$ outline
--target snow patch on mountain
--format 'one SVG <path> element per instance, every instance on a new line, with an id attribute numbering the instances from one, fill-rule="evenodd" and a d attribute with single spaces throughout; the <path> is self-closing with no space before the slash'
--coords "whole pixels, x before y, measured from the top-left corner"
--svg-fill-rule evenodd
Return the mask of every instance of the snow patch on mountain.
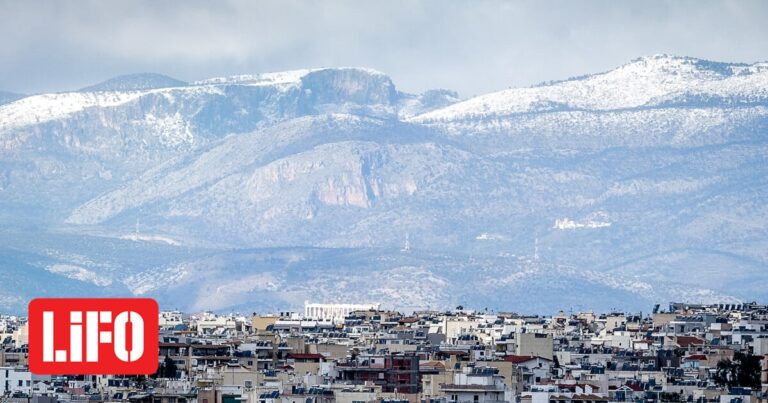
<path id="1" fill-rule="evenodd" d="M 562 230 L 566 230 L 586 228 L 589 229 L 610 227 L 613 224 L 610 222 L 587 220 L 583 221 L 574 221 L 566 217 L 567 218 L 559 219 L 555 220 L 554 229 Z"/>
<path id="2" fill-rule="evenodd" d="M 299 84 L 302 77 L 315 70 L 309 69 L 301 69 L 289 71 L 268 73 L 256 74 L 248 74 L 219 77 L 210 78 L 193 82 L 193 85 L 210 85 L 233 84 L 240 84 L 258 86 L 265 85 L 288 84 Z"/>
<path id="3" fill-rule="evenodd" d="M 500 234 L 483 232 L 483 233 L 478 234 L 475 238 L 476 240 L 485 241 L 505 241 L 509 240 L 509 237 L 505 235 Z"/>
<path id="4" fill-rule="evenodd" d="M 438 109 L 443 108 L 461 101 L 457 92 L 444 89 L 435 89 L 426 91 L 424 93 L 416 95 L 401 93 L 398 102 L 398 114 L 400 119 L 406 119 Z"/>
<path id="5" fill-rule="evenodd" d="M 619 182 L 612 185 L 601 197 L 601 199 L 631 195 L 649 194 L 653 195 L 664 194 L 676 194 L 696 191 L 710 185 L 717 183 L 720 178 L 714 177 L 703 179 L 687 179 L 683 178 L 667 180 L 653 181 L 645 179 L 638 179 Z"/>
<path id="6" fill-rule="evenodd" d="M 65 117 L 73 113 L 92 107 L 111 107 L 123 104 L 140 97 L 143 93 L 138 91 L 130 92 L 112 92 L 82 93 L 78 92 L 45 94 L 30 96 L 9 104 L 0 106 L 0 137 L 10 130 L 34 124 L 38 124 Z"/>
<path id="7" fill-rule="evenodd" d="M 237 84 L 257 86 L 271 85 L 300 84 L 302 79 L 310 73 L 327 70 L 341 71 L 348 70 L 353 70 L 362 72 L 366 74 L 385 76 L 382 72 L 374 69 L 357 67 L 340 67 L 336 68 L 325 68 L 303 69 L 255 74 L 247 74 L 210 78 L 193 82 L 193 85 L 209 85 L 232 84 Z"/>
<path id="8" fill-rule="evenodd" d="M 669 108 L 635 109 L 616 111 L 558 111 L 517 115 L 513 117 L 499 117 L 488 115 L 470 117 L 464 119 L 424 122 L 428 126 L 437 128 L 448 134 L 458 137 L 474 137 L 485 134 L 499 134 L 519 148 L 601 149 L 618 146 L 631 147 L 656 147 L 663 146 L 686 147 L 721 143 L 728 141 L 744 141 L 753 132 L 738 129 L 764 126 L 768 120 L 768 106 L 757 105 L 743 108 Z"/>
<path id="9" fill-rule="evenodd" d="M 768 63 L 758 63 L 750 65 L 716 63 L 692 58 L 657 55 L 639 59 L 609 72 L 582 77 L 525 88 L 515 88 L 481 96 L 414 117 L 412 121 L 426 123 L 435 123 L 507 116 L 518 114 L 572 111 L 612 111 L 669 104 L 672 99 L 685 100 L 684 94 L 691 94 L 689 98 L 699 101 L 694 95 L 724 98 L 738 97 L 748 103 L 768 103 Z"/>
<path id="10" fill-rule="evenodd" d="M 157 116 L 151 113 L 145 114 L 145 120 L 146 130 L 154 132 L 159 138 L 161 143 L 167 146 L 172 147 L 178 146 L 183 144 L 192 145 L 196 141 L 189 121 L 178 112 L 173 114 L 166 116 Z"/>
<path id="11" fill-rule="evenodd" d="M 68 264 L 54 264 L 46 267 L 46 270 L 52 273 L 62 275 L 68 278 L 91 283 L 98 286 L 108 286 L 112 284 L 112 279 L 103 277 L 92 271 L 86 269 L 82 267 Z"/>
<path id="12" fill-rule="evenodd" d="M 163 269 L 157 268 L 153 270 L 146 271 L 127 277 L 123 282 L 126 287 L 136 296 L 140 296 L 156 290 L 181 281 L 188 277 L 189 273 L 188 267 L 184 263 Z"/>
<path id="13" fill-rule="evenodd" d="M 176 240 L 172 238 L 164 236 L 159 235 L 147 234 L 133 233 L 120 236 L 119 238 L 122 239 L 134 241 L 151 242 L 156 242 L 163 243 L 169 245 L 173 245 L 177 246 L 181 244 Z"/>

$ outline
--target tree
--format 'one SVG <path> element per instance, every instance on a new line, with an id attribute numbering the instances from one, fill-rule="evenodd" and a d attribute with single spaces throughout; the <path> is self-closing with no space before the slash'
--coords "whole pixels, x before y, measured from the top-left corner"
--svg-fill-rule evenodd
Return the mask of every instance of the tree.
<path id="1" fill-rule="evenodd" d="M 146 389 L 148 385 L 148 381 L 146 376 L 144 375 L 138 375 L 135 379 L 135 387 L 140 390 L 144 390 Z"/>
<path id="2" fill-rule="evenodd" d="M 163 378 L 176 378 L 177 367 L 173 359 L 168 356 L 166 356 L 164 361 L 162 365 L 162 374 L 161 374 Z"/>
<path id="3" fill-rule="evenodd" d="M 660 401 L 663 402 L 681 402 L 682 395 L 678 393 L 674 392 L 662 392 L 660 395 Z"/>
<path id="4" fill-rule="evenodd" d="M 760 376 L 761 372 L 760 359 L 750 353 L 745 354 L 741 352 L 736 352 L 732 359 L 723 359 L 718 362 L 713 380 L 720 386 L 734 387 L 738 386 L 742 387 L 757 388 L 761 388 Z"/>
<path id="5" fill-rule="evenodd" d="M 158 367 L 156 372 L 151 376 L 153 379 L 158 378 L 176 378 L 177 367 L 173 359 L 168 356 L 166 356 L 164 360 Z"/>

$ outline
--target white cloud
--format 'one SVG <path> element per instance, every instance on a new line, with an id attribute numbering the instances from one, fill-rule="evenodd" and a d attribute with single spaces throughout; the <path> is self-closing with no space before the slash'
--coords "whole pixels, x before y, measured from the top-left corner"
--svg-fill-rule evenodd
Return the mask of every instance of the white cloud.
<path id="1" fill-rule="evenodd" d="M 28 92 L 77 88 L 118 74 L 152 70 L 189 80 L 229 74 L 324 66 L 355 65 L 373 67 L 389 73 L 400 87 L 413 92 L 437 86 L 457 89 L 465 96 L 612 68 L 644 54 L 669 53 L 729 61 L 754 61 L 768 59 L 768 29 L 764 23 L 768 18 L 768 2 L 663 1 L 634 3 L 607 1 L 572 2 L 568 1 L 513 2 L 503 1 L 305 1 L 134 1 L 130 2 L 76 1 L 0 1 L 0 89 Z"/>

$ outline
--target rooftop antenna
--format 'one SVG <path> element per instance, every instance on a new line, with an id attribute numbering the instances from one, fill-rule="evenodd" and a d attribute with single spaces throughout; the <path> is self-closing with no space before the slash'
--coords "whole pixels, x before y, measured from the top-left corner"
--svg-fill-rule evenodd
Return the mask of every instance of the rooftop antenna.
<path id="1" fill-rule="evenodd" d="M 538 244 L 538 237 L 535 238 L 534 253 L 534 261 L 538 262 L 539 261 Z"/>
<path id="2" fill-rule="evenodd" d="M 135 234 L 138 236 L 140 233 L 139 227 L 140 223 L 140 218 L 137 217 L 135 227 Z"/>
<path id="3" fill-rule="evenodd" d="M 401 251 L 406 252 L 410 251 L 409 233 L 406 233 L 404 246 L 401 250 Z"/>

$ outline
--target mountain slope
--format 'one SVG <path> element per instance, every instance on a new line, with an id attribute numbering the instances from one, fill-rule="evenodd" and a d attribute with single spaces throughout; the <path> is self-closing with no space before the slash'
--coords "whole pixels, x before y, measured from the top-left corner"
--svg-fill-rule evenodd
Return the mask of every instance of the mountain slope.
<path id="1" fill-rule="evenodd" d="M 752 105 L 765 105 L 768 101 L 768 63 L 742 64 L 720 63 L 691 58 L 657 55 L 641 58 L 608 72 L 561 81 L 551 82 L 528 88 L 516 88 L 481 96 L 418 116 L 413 120 L 423 122 L 474 119 L 482 117 L 500 117 L 518 114 L 565 111 L 613 111 L 637 108 L 650 108 L 666 106 L 705 106 L 709 103 L 716 106 L 729 105 L 737 106 Z"/>
<path id="2" fill-rule="evenodd" d="M 506 90 L 481 96 L 410 118 L 411 122 L 427 125 L 457 136 L 470 135 L 477 146 L 492 149 L 503 147 L 593 149 L 620 147 L 697 146 L 737 141 L 750 141 L 766 131 L 768 117 L 768 63 L 728 64 L 683 57 L 659 55 L 639 59 L 609 72 L 548 83 L 533 87 Z"/>
<path id="3" fill-rule="evenodd" d="M 75 283 L 66 292 L 78 296 L 91 290 L 157 297 L 162 304 L 189 309 L 252 309 L 249 303 L 272 308 L 295 306 L 307 298 L 353 302 L 372 297 L 398 307 L 445 307 L 460 303 L 513 309 L 565 307 L 642 309 L 654 302 L 765 299 L 768 258 L 768 65 L 718 63 L 683 57 L 657 56 L 638 59 L 609 72 L 494 93 L 463 101 L 450 91 L 438 90 L 416 95 L 402 92 L 382 72 L 357 68 L 320 69 L 215 78 L 170 88 L 133 89 L 36 95 L 0 107 L 0 221 L 8 231 L 0 233 L 6 264 L 34 272 L 34 283 L 50 284 L 61 278 Z M 0 285 L 0 295 L 16 304 L 39 291 L 49 296 L 57 290 L 21 282 L 22 298 Z"/>
<path id="4" fill-rule="evenodd" d="M 17 206 L 34 202 L 29 216 L 38 216 L 37 209 L 42 209 L 60 220 L 66 217 L 73 206 L 134 178 L 139 174 L 175 159 L 182 159 L 216 143 L 231 134 L 246 133 L 298 117 L 342 113 L 379 118 L 395 118 L 401 99 L 414 100 L 420 109 L 430 108 L 427 103 L 412 95 L 399 93 L 387 76 L 373 70 L 345 68 L 316 70 L 214 79 L 183 87 L 138 90 L 81 92 L 36 95 L 0 107 L 0 187 L 7 189 L 4 202 Z M 81 180 L 87 180 L 90 186 L 79 186 Z M 59 194 L 57 198 L 47 197 L 50 193 Z"/>
<path id="5" fill-rule="evenodd" d="M 174 87 L 182 87 L 187 85 L 187 83 L 162 74 L 148 73 L 140 73 L 115 77 L 94 85 L 85 87 L 79 90 L 80 92 L 127 91 L 132 91 Z"/>

